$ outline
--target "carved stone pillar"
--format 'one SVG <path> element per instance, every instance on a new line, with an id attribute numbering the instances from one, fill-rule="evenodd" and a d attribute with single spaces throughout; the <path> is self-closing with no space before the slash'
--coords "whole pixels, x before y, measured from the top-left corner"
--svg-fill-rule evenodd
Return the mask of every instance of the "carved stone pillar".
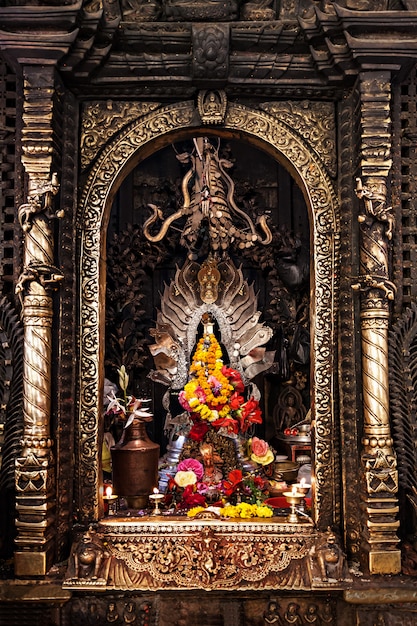
<path id="1" fill-rule="evenodd" d="M 388 364 L 388 343 L 389 303 L 394 297 L 395 289 L 389 278 L 389 250 L 394 224 L 392 210 L 386 206 L 387 180 L 391 166 L 390 76 L 389 72 L 364 72 L 360 77 L 361 117 L 361 173 L 363 180 L 358 177 L 356 192 L 364 207 L 363 213 L 359 215 L 360 229 L 360 278 L 354 288 L 361 291 L 361 328 L 363 415 L 362 463 L 365 480 L 364 497 L 364 551 L 367 556 L 367 566 L 371 574 L 392 574 L 400 572 L 400 552 L 397 548 L 398 540 L 396 533 L 399 523 L 396 519 L 398 508 L 397 494 L 398 488 L 398 477 L 389 417 Z"/>
<path id="2" fill-rule="evenodd" d="M 63 275 L 53 266 L 54 244 L 51 223 L 53 198 L 59 190 L 56 174 L 51 174 L 53 147 L 53 132 L 52 128 L 54 81 L 54 68 L 50 66 L 42 67 L 33 65 L 23 68 L 24 86 L 24 103 L 22 143 L 23 155 L 22 160 L 28 179 L 27 202 L 19 207 L 18 215 L 24 234 L 23 269 L 15 290 L 21 299 L 24 330 L 24 431 L 21 456 L 16 460 L 17 530 L 15 561 L 15 571 L 17 576 L 35 576 L 44 575 L 51 564 L 53 553 L 54 497 L 55 493 L 54 464 L 50 434 L 51 399 L 52 291 Z"/>

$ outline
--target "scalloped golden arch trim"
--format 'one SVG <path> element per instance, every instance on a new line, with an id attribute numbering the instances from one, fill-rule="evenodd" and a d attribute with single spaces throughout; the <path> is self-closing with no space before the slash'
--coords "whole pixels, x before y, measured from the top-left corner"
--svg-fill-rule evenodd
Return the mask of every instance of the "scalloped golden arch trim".
<path id="1" fill-rule="evenodd" d="M 101 318 L 104 298 L 104 283 L 101 251 L 104 245 L 107 220 L 115 190 L 129 164 L 146 147 L 148 154 L 154 141 L 169 133 L 196 129 L 196 133 L 209 132 L 195 126 L 195 107 L 190 101 L 159 108 L 136 120 L 109 141 L 98 158 L 84 186 L 79 207 L 80 279 L 79 360 L 77 434 L 78 469 L 77 499 L 82 521 L 98 519 L 100 478 L 97 452 L 99 439 L 99 418 L 101 410 L 100 386 L 102 373 L 101 359 L 104 330 Z M 223 129 L 245 136 L 252 142 L 263 143 L 286 164 L 303 189 L 310 212 L 313 237 L 313 259 L 312 342 L 314 357 L 314 383 L 312 403 L 315 408 L 315 518 L 321 528 L 339 521 L 333 517 L 338 509 L 332 487 L 337 458 L 331 458 L 335 451 L 333 436 L 334 412 L 333 393 L 336 377 L 334 362 L 336 331 L 333 321 L 336 317 L 336 281 L 339 274 L 338 263 L 339 235 L 339 210 L 334 189 L 323 165 L 314 150 L 286 124 L 268 113 L 229 102 Z"/>

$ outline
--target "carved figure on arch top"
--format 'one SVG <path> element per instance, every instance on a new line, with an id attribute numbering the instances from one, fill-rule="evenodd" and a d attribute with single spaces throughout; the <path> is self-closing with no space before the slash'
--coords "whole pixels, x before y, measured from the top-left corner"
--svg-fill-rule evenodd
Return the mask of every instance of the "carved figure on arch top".
<path id="1" fill-rule="evenodd" d="M 203 90 L 199 92 L 197 103 L 199 115 L 203 124 L 222 124 L 226 113 L 227 101 L 226 93 L 222 90 Z"/>

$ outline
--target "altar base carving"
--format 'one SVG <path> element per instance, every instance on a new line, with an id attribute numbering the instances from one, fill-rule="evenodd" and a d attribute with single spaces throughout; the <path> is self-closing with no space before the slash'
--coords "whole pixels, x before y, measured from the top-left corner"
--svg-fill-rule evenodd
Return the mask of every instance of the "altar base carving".
<path id="1" fill-rule="evenodd" d="M 287 523 L 285 516 L 266 519 L 201 519 L 161 516 L 134 518 L 125 517 L 106 518 L 99 522 L 97 531 L 89 530 L 74 544 L 64 584 L 64 589 L 98 589 L 102 591 L 123 590 L 148 591 L 201 589 L 205 591 L 280 590 L 343 589 L 350 585 L 351 581 L 344 556 L 333 533 L 318 533 L 309 517 L 297 523 Z M 81 564 L 86 560 L 86 567 Z"/>

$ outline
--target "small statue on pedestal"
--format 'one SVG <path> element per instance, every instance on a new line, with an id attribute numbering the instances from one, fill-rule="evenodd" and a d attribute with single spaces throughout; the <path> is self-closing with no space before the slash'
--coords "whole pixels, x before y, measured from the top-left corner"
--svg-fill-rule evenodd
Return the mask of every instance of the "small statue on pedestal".
<path id="1" fill-rule="evenodd" d="M 79 541 L 74 544 L 68 569 L 69 575 L 67 579 L 67 584 L 81 586 L 84 584 L 105 585 L 107 581 L 110 562 L 109 556 L 105 550 L 101 540 L 91 528 L 83 534 Z"/>

